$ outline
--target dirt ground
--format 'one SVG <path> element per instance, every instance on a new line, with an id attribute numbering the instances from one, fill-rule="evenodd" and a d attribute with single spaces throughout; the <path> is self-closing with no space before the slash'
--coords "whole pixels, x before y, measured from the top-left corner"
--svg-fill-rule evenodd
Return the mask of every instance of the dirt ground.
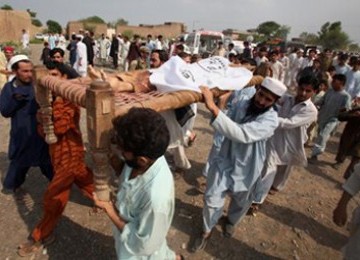
<path id="1" fill-rule="evenodd" d="M 331 167 L 337 150 L 341 127 L 338 132 L 329 142 L 326 152 L 319 157 L 319 162 L 306 168 L 296 168 L 292 173 L 288 184 L 284 191 L 269 197 L 260 210 L 256 217 L 247 216 L 240 224 L 234 238 L 226 238 L 221 236 L 221 229 L 218 225 L 207 247 L 203 252 L 193 254 L 188 251 L 188 247 L 201 230 L 202 220 L 203 195 L 197 187 L 206 181 L 201 175 L 212 141 L 213 130 L 209 125 L 209 114 L 203 105 L 199 105 L 199 110 L 194 130 L 198 136 L 193 146 L 185 150 L 193 167 L 184 174 L 174 173 L 176 181 L 176 211 L 168 239 L 169 246 L 175 251 L 182 254 L 188 259 L 341 259 L 341 248 L 346 242 L 348 234 L 346 228 L 338 228 L 332 221 L 332 212 L 341 194 L 342 174 L 349 162 L 348 159 L 338 172 Z M 115 253 L 110 221 L 104 214 L 90 214 L 91 202 L 83 197 L 75 186 L 63 217 L 55 230 L 56 242 L 28 259 L 115 259 Z M 24 241 L 42 215 L 42 197 L 48 181 L 42 176 L 37 168 L 32 168 L 29 173 L 24 188 L 26 192 L 22 197 L 0 194 L 0 247 L 1 259 L 22 259 L 16 255 L 16 247 Z M 0 117 L 1 140 L 0 147 L 0 175 L 3 180 L 8 166 L 7 151 L 9 135 L 9 120 Z M 39 47 L 32 46 L 32 56 L 36 62 L 39 56 Z M 350 204 L 349 214 L 360 201 L 358 196 Z M 81 127 L 85 128 L 84 113 Z M 86 141 L 86 132 L 83 133 Z"/>

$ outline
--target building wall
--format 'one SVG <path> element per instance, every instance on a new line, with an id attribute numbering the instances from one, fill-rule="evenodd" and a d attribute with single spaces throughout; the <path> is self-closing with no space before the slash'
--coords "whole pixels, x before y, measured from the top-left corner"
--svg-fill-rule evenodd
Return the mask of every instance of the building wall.
<path id="1" fill-rule="evenodd" d="M 9 10 L 0 10 L 0 43 L 3 42 L 13 41 L 14 42 L 20 42 L 21 37 L 22 33 L 22 29 L 27 30 L 30 35 L 30 38 L 33 38 L 35 34 L 42 31 L 44 28 L 33 26 L 31 22 L 31 18 L 27 11 Z"/>
<path id="2" fill-rule="evenodd" d="M 182 23 L 169 22 L 161 25 L 142 25 L 142 24 L 138 26 L 124 25 L 118 25 L 116 28 L 116 33 L 122 33 L 125 31 L 131 31 L 135 34 L 137 34 L 141 36 L 141 37 L 145 37 L 149 34 L 150 34 L 154 37 L 158 35 L 163 35 L 164 38 L 174 38 L 178 36 L 186 31 L 186 26 Z"/>

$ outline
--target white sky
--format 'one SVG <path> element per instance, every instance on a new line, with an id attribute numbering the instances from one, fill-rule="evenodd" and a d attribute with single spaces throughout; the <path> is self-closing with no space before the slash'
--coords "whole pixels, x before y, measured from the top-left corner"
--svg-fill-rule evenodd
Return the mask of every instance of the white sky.
<path id="1" fill-rule="evenodd" d="M 291 27 L 290 37 L 295 37 L 304 31 L 316 33 L 325 22 L 341 21 L 343 30 L 349 34 L 351 40 L 360 44 L 360 0 L 345 0 L 341 1 L 329 0 L 177 0 L 173 1 L 169 0 L 102 0 L 50 0 L 32 0 L 28 1 L 20 0 L 0 0 L 0 5 L 9 4 L 15 9 L 25 10 L 29 8 L 37 13 L 37 17 L 44 23 L 50 19 L 57 21 L 64 26 L 69 21 L 96 15 L 100 16 L 107 22 L 122 18 L 128 21 L 130 25 L 147 24 L 160 24 L 171 21 L 185 23 L 189 31 L 201 28 L 212 30 L 221 30 L 229 28 L 243 30 L 257 27 L 260 23 L 271 20 L 283 25 L 287 25 Z"/>

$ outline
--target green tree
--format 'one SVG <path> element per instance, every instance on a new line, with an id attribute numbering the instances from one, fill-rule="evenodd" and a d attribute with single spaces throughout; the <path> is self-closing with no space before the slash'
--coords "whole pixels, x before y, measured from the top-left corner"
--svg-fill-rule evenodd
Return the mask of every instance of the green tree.
<path id="1" fill-rule="evenodd" d="M 96 26 L 90 24 L 84 23 L 83 22 L 83 27 L 85 31 L 94 32 L 96 28 Z"/>
<path id="2" fill-rule="evenodd" d="M 62 29 L 61 25 L 57 22 L 52 20 L 48 20 L 46 23 L 46 24 L 48 28 L 48 32 L 51 33 L 62 33 Z"/>
<path id="3" fill-rule="evenodd" d="M 259 35 L 260 36 L 255 38 L 265 40 L 275 37 L 281 38 L 285 40 L 290 32 L 291 28 L 290 27 L 285 25 L 281 25 L 273 21 L 268 21 L 263 23 L 262 23 L 257 27 L 256 31 Z"/>
<path id="4" fill-rule="evenodd" d="M 107 26 L 111 28 L 116 28 L 116 26 L 121 25 L 128 25 L 128 21 L 122 18 L 117 19 L 116 21 L 112 21 L 107 23 Z"/>
<path id="5" fill-rule="evenodd" d="M 12 6 L 8 5 L 9 4 L 4 4 L 0 9 L 3 10 L 13 10 Z"/>
<path id="6" fill-rule="evenodd" d="M 104 24 L 106 23 L 103 19 L 98 16 L 91 16 L 80 20 L 80 22 L 87 23 L 91 23 Z"/>
<path id="7" fill-rule="evenodd" d="M 122 18 L 121 18 L 117 19 L 117 20 L 115 24 L 116 26 L 121 25 L 128 25 L 128 21 Z"/>
<path id="8" fill-rule="evenodd" d="M 348 35 L 343 31 L 341 26 L 341 22 L 338 21 L 333 23 L 328 22 L 323 25 L 318 33 L 319 40 L 319 44 L 323 46 L 324 48 L 337 49 L 346 49 L 347 47 L 351 42 Z"/>
<path id="9" fill-rule="evenodd" d="M 43 25 L 41 21 L 38 19 L 32 19 L 32 21 L 31 21 L 33 25 L 37 27 L 41 27 Z"/>
<path id="10" fill-rule="evenodd" d="M 352 43 L 348 46 L 348 50 L 352 52 L 356 52 L 360 51 L 360 47 L 359 44 L 353 43 Z"/>
<path id="11" fill-rule="evenodd" d="M 309 44 L 313 44 L 317 45 L 319 41 L 319 39 L 317 35 L 313 33 L 303 32 L 299 35 L 299 37 L 304 43 Z"/>
<path id="12" fill-rule="evenodd" d="M 32 11 L 29 9 L 25 10 L 28 12 L 31 18 L 36 18 L 37 13 Z"/>
<path id="13" fill-rule="evenodd" d="M 284 25 L 282 25 L 275 33 L 275 37 L 278 37 L 283 39 L 286 40 L 288 35 L 289 35 L 291 28 L 291 27 Z"/>
<path id="14" fill-rule="evenodd" d="M 131 30 L 126 30 L 121 33 L 123 36 L 127 36 L 129 38 L 127 39 L 132 39 L 132 38 L 134 34 L 135 33 Z"/>

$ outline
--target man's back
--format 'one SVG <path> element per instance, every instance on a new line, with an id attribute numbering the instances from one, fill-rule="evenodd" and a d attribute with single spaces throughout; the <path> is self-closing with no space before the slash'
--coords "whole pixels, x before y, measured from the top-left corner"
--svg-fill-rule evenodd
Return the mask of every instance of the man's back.
<path id="1" fill-rule="evenodd" d="M 350 107 L 351 99 L 350 95 L 344 90 L 340 91 L 334 91 L 333 89 L 329 89 L 322 98 L 323 99 L 319 102 L 322 103 L 320 108 L 319 113 L 318 123 L 321 124 L 332 121 L 337 121 L 337 117 L 341 109 L 348 108 Z"/>

